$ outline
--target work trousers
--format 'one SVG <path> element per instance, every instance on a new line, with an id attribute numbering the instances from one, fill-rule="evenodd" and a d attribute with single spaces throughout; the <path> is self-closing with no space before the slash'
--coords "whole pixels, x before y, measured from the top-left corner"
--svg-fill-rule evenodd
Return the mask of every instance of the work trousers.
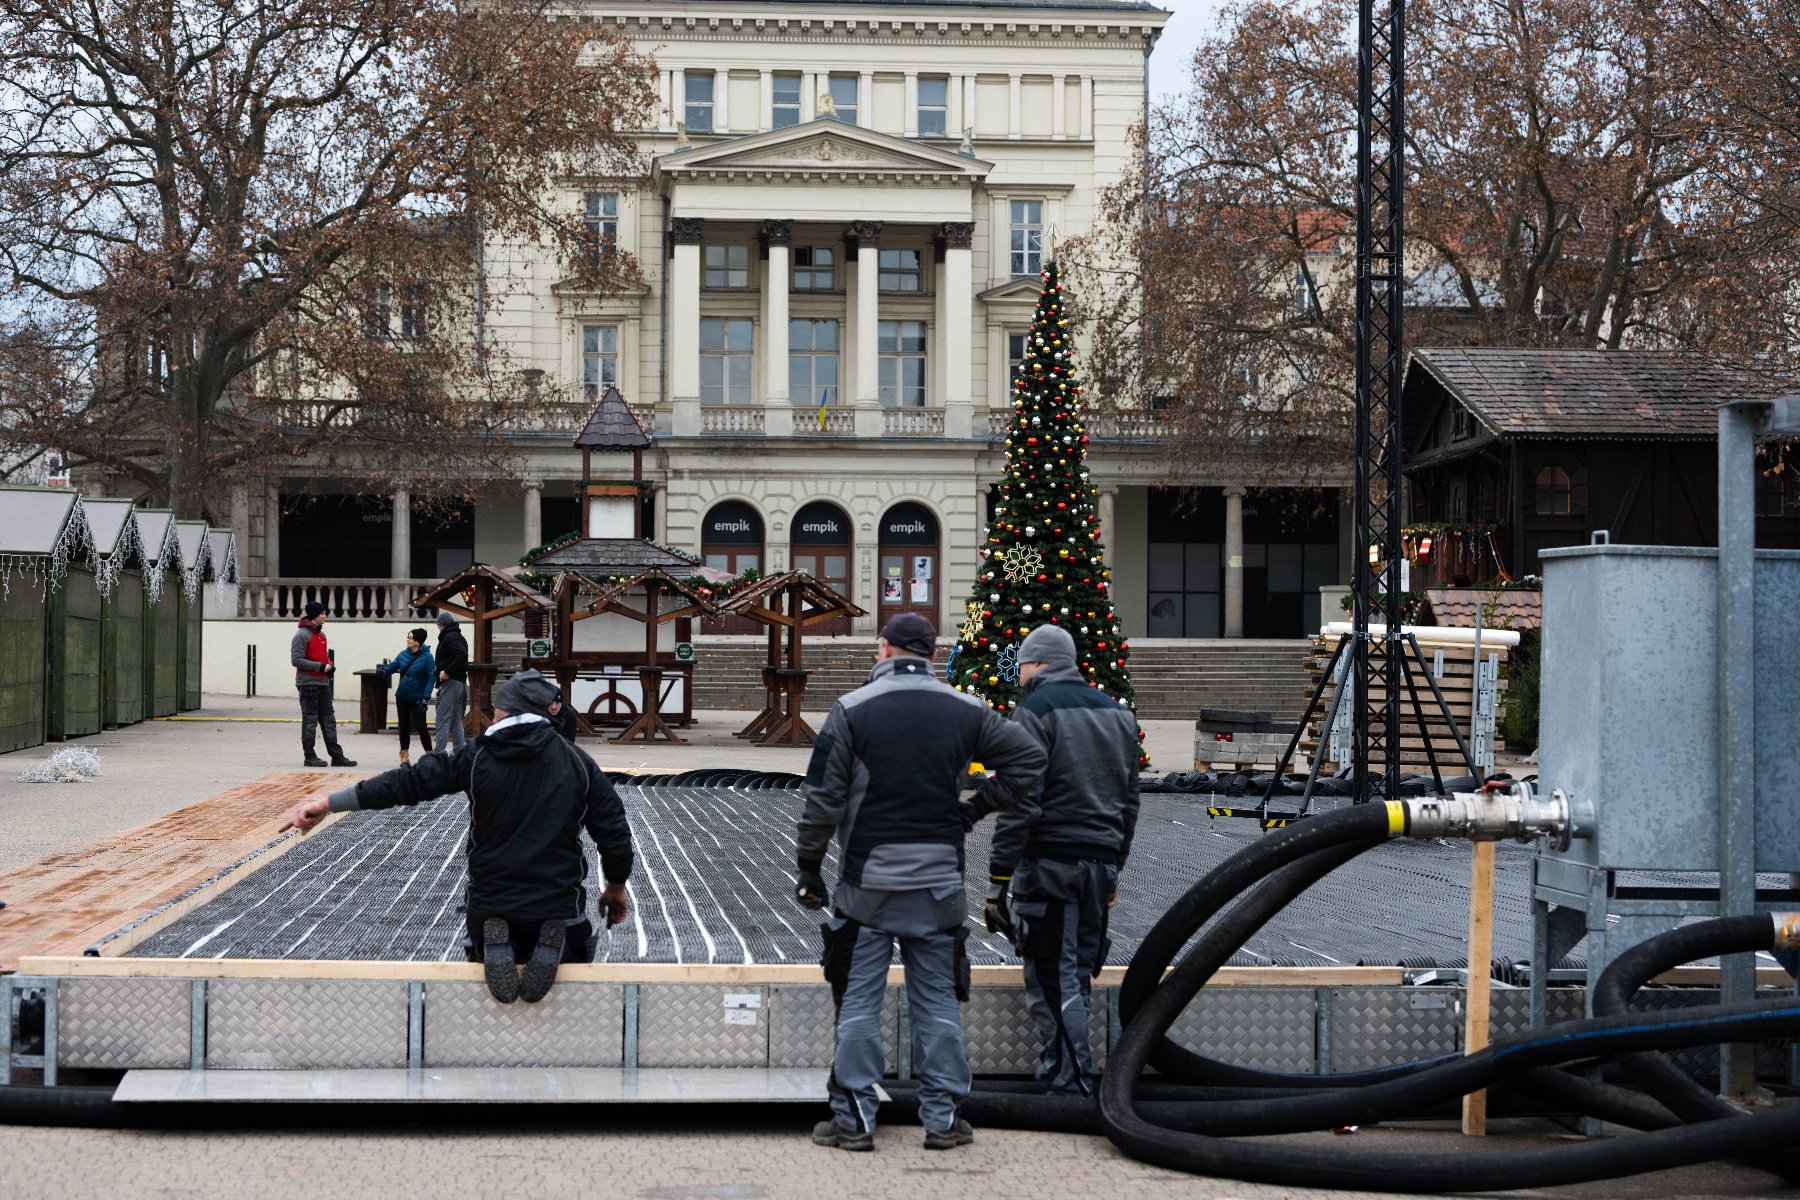
<path id="1" fill-rule="evenodd" d="M 405 699 L 396 701 L 398 731 L 401 751 L 406 754 L 410 748 L 411 736 L 415 731 L 419 738 L 422 752 L 429 752 L 432 744 L 426 716 L 426 700 Z"/>
<path id="2" fill-rule="evenodd" d="M 834 1115 L 841 1128 L 857 1132 L 874 1130 L 878 1104 L 877 1085 L 884 1073 L 884 1045 L 881 1028 L 881 1012 L 894 943 L 899 942 L 910 1011 L 913 1064 L 919 1080 L 919 1118 L 926 1130 L 951 1130 L 973 1081 L 962 1029 L 959 995 L 967 991 L 967 961 L 962 951 L 962 929 L 898 934 L 859 924 L 840 916 L 822 927 L 826 940 L 825 969 L 836 999 L 835 1053 L 827 1090 Z"/>
<path id="3" fill-rule="evenodd" d="M 436 704 L 436 751 L 443 752 L 447 749 L 460 751 L 465 741 L 465 715 L 468 695 L 466 682 L 455 680 L 446 680 L 439 683 Z"/>
<path id="4" fill-rule="evenodd" d="M 1089 1040 L 1090 985 L 1107 952 L 1107 901 L 1116 886 L 1117 870 L 1112 865 L 1094 861 L 1067 862 L 1026 858 L 1019 862 L 1013 874 L 1013 912 L 1018 929 L 1027 1002 L 1040 1036 L 1041 1050 L 1037 1076 L 1052 1094 L 1088 1096 L 1092 1094 L 1092 1064 Z"/>
<path id="5" fill-rule="evenodd" d="M 298 688 L 302 720 L 301 739 L 304 753 L 307 758 L 317 757 L 315 753 L 316 737 L 322 731 L 329 758 L 336 759 L 345 757 L 338 739 L 331 684 L 306 685 Z"/>

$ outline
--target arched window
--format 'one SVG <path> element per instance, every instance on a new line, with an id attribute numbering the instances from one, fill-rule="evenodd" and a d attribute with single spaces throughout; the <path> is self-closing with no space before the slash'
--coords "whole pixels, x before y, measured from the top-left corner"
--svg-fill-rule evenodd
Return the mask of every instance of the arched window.
<path id="1" fill-rule="evenodd" d="M 1577 510 L 1575 483 L 1569 472 L 1559 465 L 1547 465 L 1540 469 L 1535 478 L 1535 492 L 1534 513 L 1541 516 L 1571 515 Z"/>

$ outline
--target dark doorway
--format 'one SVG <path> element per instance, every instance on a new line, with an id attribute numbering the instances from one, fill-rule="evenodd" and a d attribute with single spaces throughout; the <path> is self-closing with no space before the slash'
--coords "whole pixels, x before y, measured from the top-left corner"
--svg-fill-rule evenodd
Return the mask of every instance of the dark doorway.
<path id="1" fill-rule="evenodd" d="M 921 504 L 906 502 L 892 506 L 879 523 L 878 624 L 903 611 L 916 612 L 930 620 L 941 634 L 939 592 L 941 584 L 939 527 L 933 515 Z"/>
<path id="2" fill-rule="evenodd" d="M 828 502 L 818 501 L 803 506 L 790 521 L 790 564 L 792 569 L 806 572 L 853 601 L 850 569 L 853 545 L 851 521 L 843 510 Z M 849 633 L 852 627 L 849 616 L 842 616 L 812 627 L 809 631 L 832 634 Z"/>

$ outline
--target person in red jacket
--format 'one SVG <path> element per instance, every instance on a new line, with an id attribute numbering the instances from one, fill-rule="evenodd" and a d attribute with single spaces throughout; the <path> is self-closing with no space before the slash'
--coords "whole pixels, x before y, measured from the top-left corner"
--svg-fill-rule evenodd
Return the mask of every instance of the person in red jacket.
<path id="1" fill-rule="evenodd" d="M 358 765 L 345 755 L 338 740 L 333 701 L 333 677 L 335 669 L 322 628 L 326 606 L 317 600 L 308 603 L 291 642 L 291 662 L 295 669 L 302 719 L 301 737 L 305 766 L 314 767 Z M 330 758 L 329 763 L 315 754 L 316 735 L 321 729 Z"/>

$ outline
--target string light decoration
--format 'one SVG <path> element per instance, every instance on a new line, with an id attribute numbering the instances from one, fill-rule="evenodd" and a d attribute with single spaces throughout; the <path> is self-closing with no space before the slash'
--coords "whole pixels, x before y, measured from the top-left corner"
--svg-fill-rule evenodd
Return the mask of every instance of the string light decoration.
<path id="1" fill-rule="evenodd" d="M 1134 709 L 1134 694 L 1128 664 L 1129 647 L 1116 616 L 1099 524 L 1097 493 L 1085 463 L 1089 439 L 1083 419 L 1082 389 L 1074 369 L 1073 339 L 1057 265 L 1049 261 L 1041 272 L 1041 289 L 1022 363 L 1013 382 L 1005 461 L 994 520 L 983 533 L 980 562 L 949 676 L 952 685 L 1009 714 L 1019 702 L 1018 645 L 1030 630 L 1042 624 L 1058 624 L 1075 638 L 1079 670 L 1088 683 Z"/>
<path id="2" fill-rule="evenodd" d="M 223 564 L 214 563 L 217 568 L 215 575 L 215 595 L 222 600 L 227 596 L 226 588 L 238 582 L 238 566 L 235 537 L 226 537 L 225 542 L 225 555 Z"/>
<path id="3" fill-rule="evenodd" d="M 179 571 L 181 558 L 175 522 L 169 519 L 163 526 L 163 533 L 160 545 L 154 548 L 140 539 L 143 530 L 139 529 L 140 543 L 144 553 L 146 599 L 151 606 L 159 603 L 164 579 L 172 563 Z M 133 523 L 138 517 L 134 514 Z"/>
<path id="4" fill-rule="evenodd" d="M 101 597 L 108 597 L 118 578 L 129 562 L 134 560 L 142 564 L 145 558 L 140 531 L 134 513 L 128 512 L 122 523 L 115 543 L 108 553 L 97 554 L 95 570 L 96 584 Z"/>
<path id="5" fill-rule="evenodd" d="M 98 576 L 99 559 L 98 552 L 80 495 L 71 493 L 72 504 L 55 539 L 43 552 L 0 552 L 0 598 L 10 597 L 10 582 L 15 574 L 51 591 L 60 587 L 70 563 L 85 559 L 85 565 Z"/>

